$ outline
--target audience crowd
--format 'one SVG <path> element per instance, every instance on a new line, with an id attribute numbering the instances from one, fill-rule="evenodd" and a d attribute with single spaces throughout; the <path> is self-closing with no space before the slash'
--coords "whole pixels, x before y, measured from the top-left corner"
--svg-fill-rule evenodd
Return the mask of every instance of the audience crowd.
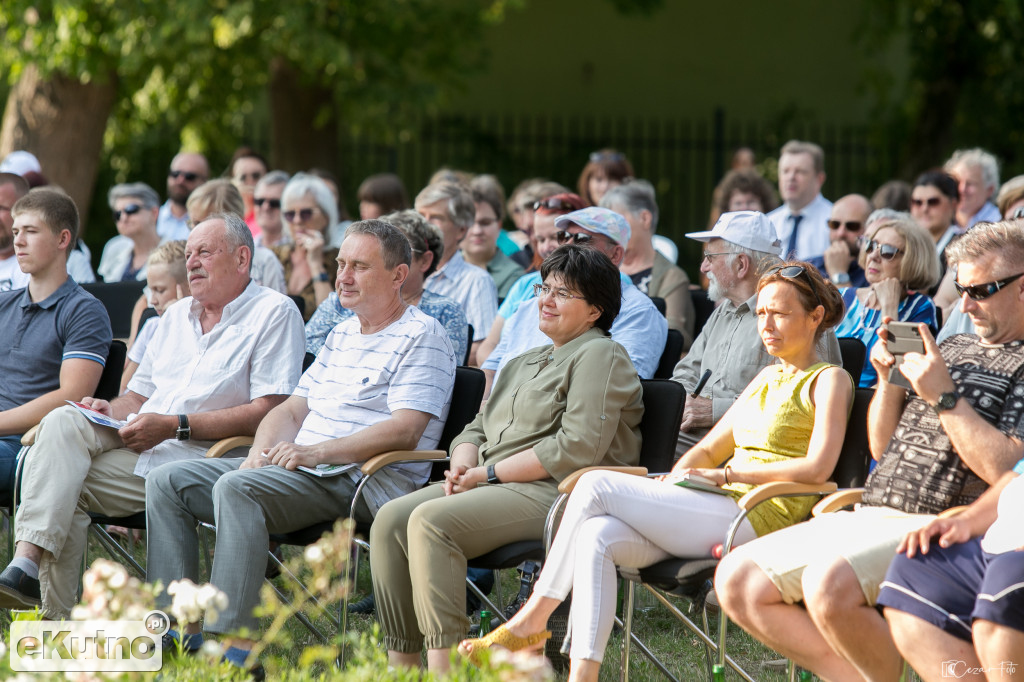
<path id="1" fill-rule="evenodd" d="M 218 180 L 204 155 L 184 150 L 170 160 L 164 199 L 143 181 L 117 184 L 107 192 L 115 234 L 103 248 L 94 273 L 75 202 L 46 181 L 33 154 L 16 151 L 0 162 L 0 307 L 9 369 L 0 377 L 0 503 L 13 511 L 14 556 L 0 575 L 0 608 L 39 608 L 47 618 L 68 618 L 75 601 L 91 515 L 146 515 L 149 581 L 199 580 L 198 523 L 217 527 L 211 582 L 228 596 L 228 607 L 204 622 L 174 623 L 164 642 L 194 652 L 216 634 L 225 661 L 261 674 L 252 650 L 259 627 L 256 608 L 272 536 L 345 516 L 370 525 L 373 593 L 356 612 L 377 614 L 392 665 L 447 669 L 453 647 L 476 662 L 486 647 L 543 648 L 549 617 L 571 592 L 571 680 L 597 680 L 615 609 L 615 565 L 642 568 L 671 556 L 711 557 L 749 489 L 776 480 L 817 486 L 831 478 L 848 432 L 866 432 L 871 458 L 862 491 L 845 494 L 846 509 L 806 518 L 817 498 L 793 497 L 765 503 L 742 523 L 713 580 L 718 602 L 733 622 L 799 666 L 829 680 L 898 680 L 905 660 L 921 678 L 1012 679 L 1024 653 L 1024 483 L 1024 180 L 1022 175 L 1000 184 L 998 159 L 984 149 L 962 149 L 916 177 L 828 200 L 825 151 L 813 142 L 791 140 L 779 149 L 777 192 L 744 147 L 714 191 L 709 229 L 685 234 L 703 248 L 699 263 L 680 260 L 678 245 L 659 233 L 658 192 L 619 150 L 602 149 L 589 156 L 573 190 L 541 177 L 523 180 L 508 196 L 496 177 L 443 168 L 413 197 L 394 173 L 371 175 L 358 187 L 358 220 L 350 220 L 336 179 L 323 170 L 286 174 L 250 147 L 239 147 Z M 466 562 L 510 542 L 542 539 L 547 511 L 565 481 L 575 486 L 532 597 L 509 624 L 470 640 L 466 577 L 486 592 L 490 583 Z M 644 380 L 669 377 L 687 392 L 671 470 L 655 480 L 583 469 L 638 464 Z M 442 437 L 460 364 L 482 369 L 483 398 L 470 425 L 453 439 L 445 479 L 429 483 L 430 464 L 394 461 L 364 476 L 362 465 L 382 452 L 433 449 Z M 855 391 L 871 392 L 866 422 L 848 424 Z M 216 440 L 248 437 L 233 456 L 207 456 Z M 114 353 L 119 320 L 131 320 L 126 360 Z M 130 300 L 110 294 L 132 286 Z"/>

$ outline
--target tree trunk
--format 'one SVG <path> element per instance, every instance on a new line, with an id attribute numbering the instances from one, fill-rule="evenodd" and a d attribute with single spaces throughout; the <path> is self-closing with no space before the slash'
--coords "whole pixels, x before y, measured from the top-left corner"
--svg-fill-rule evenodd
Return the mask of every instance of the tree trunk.
<path id="1" fill-rule="evenodd" d="M 35 66 L 29 64 L 9 95 L 0 132 L 0 156 L 19 149 L 30 151 L 39 159 L 43 173 L 52 184 L 62 187 L 77 204 L 84 228 L 97 175 L 104 135 L 116 95 L 116 76 L 111 72 L 104 82 L 93 81 L 85 83 L 64 74 L 55 74 L 47 79 L 41 78 Z"/>
<path id="2" fill-rule="evenodd" d="M 304 83 L 297 69 L 279 56 L 272 61 L 269 85 L 271 124 L 271 165 L 292 173 L 317 167 L 339 175 L 339 148 L 338 121 L 335 113 L 332 90 L 326 87 Z"/>

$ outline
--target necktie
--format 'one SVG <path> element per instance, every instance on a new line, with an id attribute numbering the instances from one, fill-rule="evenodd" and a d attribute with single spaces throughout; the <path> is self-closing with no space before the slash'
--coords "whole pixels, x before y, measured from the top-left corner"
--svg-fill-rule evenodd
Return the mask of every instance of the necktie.
<path id="1" fill-rule="evenodd" d="M 793 222 L 793 226 L 789 241 L 786 250 L 783 255 L 786 259 L 795 258 L 796 247 L 797 245 L 798 229 L 803 217 L 802 215 L 791 215 L 790 217 Z"/>

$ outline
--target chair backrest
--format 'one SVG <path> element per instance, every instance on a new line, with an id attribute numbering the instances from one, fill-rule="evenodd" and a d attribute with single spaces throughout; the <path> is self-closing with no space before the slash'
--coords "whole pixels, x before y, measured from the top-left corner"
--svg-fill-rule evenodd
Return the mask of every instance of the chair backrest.
<path id="1" fill-rule="evenodd" d="M 701 289 L 690 289 L 691 300 L 693 304 L 695 316 L 694 327 L 694 337 L 700 334 L 705 324 L 715 309 L 715 304 L 707 297 L 707 292 Z"/>
<path id="2" fill-rule="evenodd" d="M 640 425 L 642 440 L 639 465 L 646 467 L 650 473 L 667 473 L 672 467 L 675 457 L 676 444 L 686 395 L 683 386 L 677 382 L 663 379 L 642 380 L 644 412 Z"/>
<path id="3" fill-rule="evenodd" d="M 863 485 L 868 473 L 871 457 L 868 445 L 867 426 L 868 407 L 874 394 L 874 388 L 856 388 L 854 394 L 854 398 L 843 444 L 835 470 L 831 479 L 841 488 L 859 487 Z"/>
<path id="4" fill-rule="evenodd" d="M 302 365 L 302 371 L 303 373 L 308 370 L 310 366 L 314 363 L 316 359 L 316 355 L 310 352 L 305 352 Z"/>
<path id="5" fill-rule="evenodd" d="M 118 339 L 113 339 L 108 354 L 94 397 L 109 401 L 118 396 L 126 358 L 126 344 Z"/>
<path id="6" fill-rule="evenodd" d="M 467 342 L 463 365 L 468 366 L 473 343 L 474 339 L 474 328 L 472 324 L 468 324 Z"/>
<path id="7" fill-rule="evenodd" d="M 485 387 L 485 377 L 483 371 L 476 367 L 457 366 L 451 405 L 437 448 L 447 452 L 452 442 L 476 416 L 479 411 Z M 433 464 L 430 481 L 444 480 L 444 473 L 448 468 L 446 461 Z"/>
<path id="8" fill-rule="evenodd" d="M 135 304 L 141 296 L 146 282 L 135 280 L 129 281 L 105 283 L 87 283 L 81 285 L 83 289 L 97 298 L 104 306 L 107 311 L 110 321 L 114 338 L 129 338 L 131 331 L 131 317 Z"/>
<path id="9" fill-rule="evenodd" d="M 837 337 L 843 368 L 853 377 L 854 385 L 859 385 L 860 378 L 863 370 L 866 356 L 866 348 L 864 344 L 860 339 L 852 337 Z"/>
<path id="10" fill-rule="evenodd" d="M 296 306 L 301 316 L 305 317 L 305 311 L 306 303 L 304 298 L 300 295 L 295 295 L 289 294 L 288 296 Z"/>
<path id="11" fill-rule="evenodd" d="M 666 311 L 667 309 L 665 299 L 661 297 L 650 297 L 651 302 L 652 302 L 657 310 L 664 316 L 666 315 Z"/>
<path id="12" fill-rule="evenodd" d="M 655 379 L 667 379 L 671 377 L 675 367 L 681 358 L 684 342 L 684 338 L 681 332 L 675 329 L 669 329 L 667 335 L 665 347 L 654 375 Z"/>

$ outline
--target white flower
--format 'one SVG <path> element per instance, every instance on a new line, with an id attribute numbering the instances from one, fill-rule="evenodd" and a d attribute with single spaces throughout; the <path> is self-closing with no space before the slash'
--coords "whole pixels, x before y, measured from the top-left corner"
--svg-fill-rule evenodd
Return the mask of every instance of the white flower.
<path id="1" fill-rule="evenodd" d="M 318 563 L 322 561 L 324 557 L 324 553 L 323 548 L 318 545 L 320 544 L 314 544 L 307 547 L 304 553 L 306 561 L 313 563 Z"/>

